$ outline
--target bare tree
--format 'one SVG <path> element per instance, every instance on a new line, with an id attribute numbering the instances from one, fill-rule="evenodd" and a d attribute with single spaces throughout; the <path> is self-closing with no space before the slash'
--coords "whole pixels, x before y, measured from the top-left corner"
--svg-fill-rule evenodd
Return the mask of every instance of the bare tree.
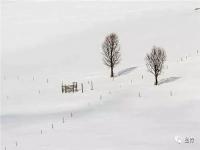
<path id="1" fill-rule="evenodd" d="M 166 60 L 166 53 L 164 49 L 159 47 L 153 46 L 151 53 L 146 55 L 145 61 L 146 59 L 146 64 L 148 71 L 154 75 L 155 79 L 155 85 L 158 85 L 158 77 L 162 72 L 162 68 L 163 70 L 164 63 Z"/>
<path id="2" fill-rule="evenodd" d="M 112 33 L 107 36 L 106 36 L 105 40 L 102 45 L 102 47 L 103 53 L 102 51 L 103 57 L 103 61 L 106 66 L 110 67 L 111 71 L 111 75 L 109 76 L 114 77 L 114 73 L 113 70 L 116 65 L 120 63 L 120 58 L 121 56 L 120 51 L 120 47 L 119 40 L 117 34 L 113 33 Z"/>

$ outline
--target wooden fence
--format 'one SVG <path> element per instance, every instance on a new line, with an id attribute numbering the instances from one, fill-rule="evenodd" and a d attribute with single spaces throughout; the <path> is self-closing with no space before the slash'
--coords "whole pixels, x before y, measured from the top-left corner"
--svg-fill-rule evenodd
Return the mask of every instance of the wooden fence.
<path id="1" fill-rule="evenodd" d="M 62 93 L 68 93 L 73 92 L 73 93 L 78 91 L 78 87 L 77 82 L 73 82 L 72 85 L 65 85 L 67 84 L 63 85 L 62 83 L 61 90 L 62 88 Z"/>

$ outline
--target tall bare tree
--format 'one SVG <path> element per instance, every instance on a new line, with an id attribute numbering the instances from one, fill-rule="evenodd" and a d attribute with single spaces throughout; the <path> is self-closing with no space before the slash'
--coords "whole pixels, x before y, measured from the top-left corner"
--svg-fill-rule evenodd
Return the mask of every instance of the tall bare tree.
<path id="1" fill-rule="evenodd" d="M 120 56 L 121 58 L 120 50 L 120 46 L 118 37 L 116 33 L 112 33 L 107 36 L 106 37 L 102 45 L 102 50 L 103 60 L 104 64 L 110 68 L 111 70 L 111 75 L 109 76 L 114 77 L 114 72 L 113 70 L 116 65 L 120 63 Z"/>
<path id="2" fill-rule="evenodd" d="M 152 51 L 151 49 L 151 53 L 147 54 L 145 58 L 146 62 L 146 64 L 148 71 L 154 75 L 155 79 L 155 85 L 158 85 L 158 77 L 162 72 L 162 68 L 163 70 L 164 63 L 166 60 L 166 53 L 164 49 L 159 47 L 153 46 Z"/>

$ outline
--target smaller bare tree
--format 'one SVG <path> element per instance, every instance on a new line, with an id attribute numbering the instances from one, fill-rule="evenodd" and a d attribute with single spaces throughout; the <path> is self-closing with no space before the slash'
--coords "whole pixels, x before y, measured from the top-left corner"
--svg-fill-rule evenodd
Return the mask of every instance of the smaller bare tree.
<path id="1" fill-rule="evenodd" d="M 148 71 L 154 75 L 155 79 L 155 85 L 158 85 L 158 77 L 162 72 L 162 68 L 163 70 L 164 63 L 166 60 L 166 53 L 164 49 L 159 47 L 153 46 L 151 53 L 146 55 L 145 61 L 146 59 L 146 64 Z"/>
<path id="2" fill-rule="evenodd" d="M 117 34 L 113 33 L 112 33 L 107 36 L 106 37 L 102 45 L 102 49 L 103 61 L 106 66 L 110 67 L 111 71 L 111 75 L 109 76 L 114 77 L 114 72 L 113 70 L 116 65 L 120 63 L 120 47 L 119 40 Z"/>

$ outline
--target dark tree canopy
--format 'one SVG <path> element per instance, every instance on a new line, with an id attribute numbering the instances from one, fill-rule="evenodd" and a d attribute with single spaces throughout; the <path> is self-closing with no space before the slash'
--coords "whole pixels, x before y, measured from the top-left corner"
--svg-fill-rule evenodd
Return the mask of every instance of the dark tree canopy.
<path id="1" fill-rule="evenodd" d="M 111 77 L 115 77 L 114 76 L 113 70 L 116 65 L 120 63 L 120 47 L 119 40 L 117 34 L 113 33 L 112 33 L 107 36 L 106 37 L 102 45 L 102 47 L 103 53 L 102 51 L 103 57 L 103 61 L 105 65 L 111 68 Z"/>
<path id="2" fill-rule="evenodd" d="M 148 71 L 154 75 L 155 77 L 155 85 L 158 85 L 158 77 L 162 72 L 162 68 L 163 70 L 164 63 L 166 60 L 166 53 L 164 49 L 159 47 L 153 46 L 151 53 L 146 55 L 145 61 L 146 59 L 146 64 Z"/>

